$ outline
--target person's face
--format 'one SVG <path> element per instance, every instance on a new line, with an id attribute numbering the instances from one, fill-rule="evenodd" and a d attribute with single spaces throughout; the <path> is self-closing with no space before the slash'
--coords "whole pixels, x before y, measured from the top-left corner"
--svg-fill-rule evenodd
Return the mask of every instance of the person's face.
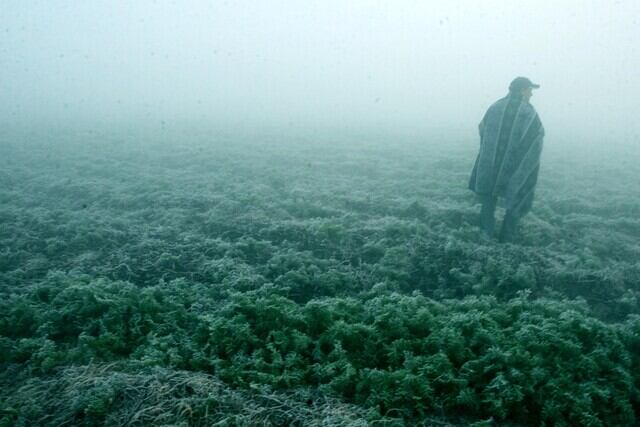
<path id="1" fill-rule="evenodd" d="M 530 87 L 525 89 L 522 92 L 523 99 L 527 101 L 531 98 L 532 94 L 532 88 Z"/>

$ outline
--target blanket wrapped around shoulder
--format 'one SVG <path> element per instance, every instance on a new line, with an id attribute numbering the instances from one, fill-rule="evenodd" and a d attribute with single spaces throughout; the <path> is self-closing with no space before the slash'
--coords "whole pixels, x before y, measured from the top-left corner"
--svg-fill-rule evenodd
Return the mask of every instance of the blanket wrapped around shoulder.
<path id="1" fill-rule="evenodd" d="M 538 175 L 544 134 L 544 129 L 538 115 L 533 106 L 519 97 L 507 96 L 494 103 L 487 111 L 479 126 L 481 142 L 479 152 L 470 179 L 469 188 L 479 195 L 483 195 L 504 198 L 506 208 L 516 214 L 523 215 L 530 210 Z"/>

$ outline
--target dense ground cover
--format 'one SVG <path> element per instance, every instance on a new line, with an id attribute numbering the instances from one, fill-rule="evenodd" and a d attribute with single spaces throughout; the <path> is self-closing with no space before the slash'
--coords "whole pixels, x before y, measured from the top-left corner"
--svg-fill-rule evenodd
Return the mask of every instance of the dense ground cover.
<path id="1" fill-rule="evenodd" d="M 144 425 L 148 424 L 223 425 L 281 424 L 333 425 L 465 423 L 527 425 L 632 425 L 640 416 L 640 189 L 631 185 L 640 175 L 637 155 L 603 150 L 576 156 L 577 150 L 546 145 L 534 210 L 522 221 L 520 237 L 512 244 L 502 245 L 481 236 L 477 228 L 479 204 L 465 187 L 477 148 L 474 142 L 339 141 L 328 138 L 245 138 L 229 135 L 196 135 L 158 140 L 102 134 L 66 134 L 47 137 L 3 134 L 0 155 L 0 425 Z"/>

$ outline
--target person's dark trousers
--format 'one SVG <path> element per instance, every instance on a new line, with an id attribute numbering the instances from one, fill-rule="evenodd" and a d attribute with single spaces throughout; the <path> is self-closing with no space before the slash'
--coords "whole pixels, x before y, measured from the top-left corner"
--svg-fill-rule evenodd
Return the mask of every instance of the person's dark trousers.
<path id="1" fill-rule="evenodd" d="M 502 227 L 500 231 L 499 240 L 501 242 L 508 242 L 512 241 L 516 233 L 517 225 L 519 218 L 519 216 L 512 211 L 507 210 L 504 217 Z"/>
<path id="2" fill-rule="evenodd" d="M 494 232 L 495 226 L 495 214 L 496 204 L 497 198 L 491 195 L 482 195 L 481 198 L 482 205 L 480 217 L 480 225 L 482 230 L 488 237 L 492 237 Z"/>

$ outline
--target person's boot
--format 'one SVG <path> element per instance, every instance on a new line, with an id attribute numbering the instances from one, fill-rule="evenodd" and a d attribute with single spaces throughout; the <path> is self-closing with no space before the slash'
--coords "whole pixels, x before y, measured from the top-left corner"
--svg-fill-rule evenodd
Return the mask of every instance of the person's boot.
<path id="1" fill-rule="evenodd" d="M 482 207 L 480 217 L 480 226 L 483 232 L 486 236 L 490 238 L 493 236 L 495 227 L 495 217 L 494 217 L 496 202 L 494 198 L 490 197 L 485 197 L 482 202 Z"/>
<path id="2" fill-rule="evenodd" d="M 517 216 L 508 211 L 507 211 L 505 215 L 499 236 L 499 242 L 504 243 L 513 241 L 516 234 L 517 224 L 518 220 Z"/>

